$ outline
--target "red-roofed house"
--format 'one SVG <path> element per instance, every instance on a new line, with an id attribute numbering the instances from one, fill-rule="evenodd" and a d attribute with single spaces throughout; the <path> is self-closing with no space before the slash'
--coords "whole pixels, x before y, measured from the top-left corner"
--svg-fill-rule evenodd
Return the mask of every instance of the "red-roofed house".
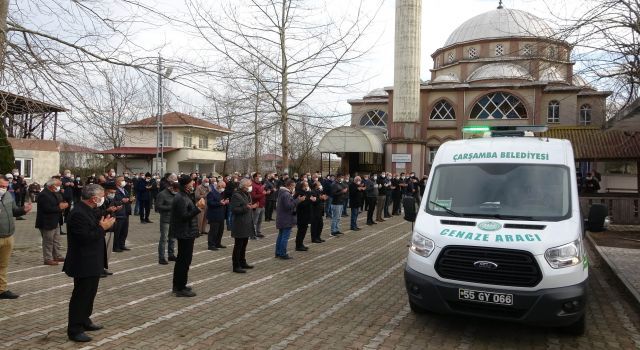
<path id="1" fill-rule="evenodd" d="M 164 139 L 164 169 L 168 172 L 193 172 L 210 173 L 222 168 L 222 163 L 226 160 L 225 152 L 219 148 L 219 138 L 231 133 L 231 130 L 198 118 L 180 112 L 171 112 L 163 115 Z M 119 156 L 117 173 L 122 173 L 126 170 L 134 173 L 151 171 L 156 173 L 156 140 L 157 136 L 156 117 L 150 117 L 121 126 L 125 129 L 124 146 L 100 152 L 104 154 L 111 154 Z"/>

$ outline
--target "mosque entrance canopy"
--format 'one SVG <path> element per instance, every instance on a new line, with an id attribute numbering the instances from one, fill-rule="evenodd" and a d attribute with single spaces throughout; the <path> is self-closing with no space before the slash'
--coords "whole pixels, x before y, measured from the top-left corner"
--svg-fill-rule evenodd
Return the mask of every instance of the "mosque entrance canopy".
<path id="1" fill-rule="evenodd" d="M 330 130 L 321 140 L 319 144 L 319 151 L 323 153 L 346 153 L 353 152 L 384 153 L 384 143 L 386 139 L 385 133 L 386 129 L 375 127 L 357 127 L 345 126 Z"/>

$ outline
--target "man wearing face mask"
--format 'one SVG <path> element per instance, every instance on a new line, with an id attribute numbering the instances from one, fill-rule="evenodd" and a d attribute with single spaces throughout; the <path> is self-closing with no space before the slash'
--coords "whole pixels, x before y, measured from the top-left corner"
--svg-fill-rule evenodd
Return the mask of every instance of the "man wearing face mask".
<path id="1" fill-rule="evenodd" d="M 140 221 L 142 224 L 151 223 L 149 219 L 150 210 L 151 192 L 152 187 L 151 180 L 151 174 L 147 172 L 145 175 L 144 179 L 139 179 L 135 186 L 136 194 L 136 199 L 139 204 L 139 211 Z"/>
<path id="2" fill-rule="evenodd" d="M 235 241 L 232 258 L 233 273 L 245 273 L 247 269 L 254 268 L 246 262 L 246 250 L 249 238 L 255 234 L 255 228 L 253 224 L 253 209 L 258 208 L 258 203 L 252 203 L 251 197 L 252 187 L 252 181 L 248 179 L 242 179 L 239 184 L 238 190 L 233 194 L 229 205 L 234 217 L 231 234 Z"/>
<path id="3" fill-rule="evenodd" d="M 74 279 L 74 287 L 69 303 L 69 312 L 67 332 L 69 339 L 78 342 L 87 342 L 92 340 L 85 332 L 101 330 L 103 327 L 93 323 L 90 318 L 98 288 L 100 278 L 106 266 L 106 254 L 105 231 L 114 225 L 115 219 L 109 216 L 99 217 L 95 208 L 102 206 L 104 202 L 104 190 L 100 185 L 93 184 L 84 187 L 79 205 L 73 208 L 68 218 L 68 233 L 67 240 L 68 249 L 63 269 L 66 274 Z"/>
<path id="4" fill-rule="evenodd" d="M 357 222 L 358 217 L 360 208 L 362 205 L 362 194 L 365 189 L 365 187 L 362 183 L 360 176 L 355 176 L 354 181 L 349 184 L 349 204 L 351 208 L 351 218 L 350 229 L 353 231 L 358 231 L 362 230 L 358 227 Z"/>
<path id="5" fill-rule="evenodd" d="M 233 175 L 227 185 L 225 189 L 224 196 L 225 199 L 231 200 L 233 194 L 239 186 L 239 182 L 240 180 L 237 175 Z M 232 227 L 233 220 L 233 216 L 230 208 L 228 205 L 226 216 L 227 226 L 227 230 L 231 231 Z"/>
<path id="6" fill-rule="evenodd" d="M 207 202 L 207 212 L 206 214 L 209 225 L 208 242 L 208 249 L 214 251 L 220 248 L 227 248 L 221 242 L 224 231 L 224 222 L 226 207 L 229 203 L 229 200 L 223 198 L 223 193 L 226 187 L 226 183 L 223 181 L 219 181 L 215 189 L 208 193 L 206 198 Z"/>
<path id="7" fill-rule="evenodd" d="M 205 202 L 208 194 L 211 190 L 209 179 L 205 177 L 202 180 L 201 184 L 196 187 L 194 196 L 196 201 L 205 198 Z M 206 206 L 203 211 L 199 214 L 198 219 L 198 230 L 200 233 L 200 235 L 205 235 L 208 231 L 206 227 L 207 226 L 206 213 Z"/>
<path id="8" fill-rule="evenodd" d="M 390 188 L 392 192 L 392 200 L 393 204 L 392 211 L 391 215 L 400 215 L 401 206 L 400 206 L 402 195 L 400 184 L 401 185 L 400 176 L 396 173 L 391 181 L 391 184 Z"/>
<path id="9" fill-rule="evenodd" d="M 55 266 L 64 261 L 60 234 L 59 221 L 61 212 L 68 208 L 69 203 L 59 201 L 55 193 L 60 191 L 61 180 L 52 178 L 46 182 L 45 187 L 38 197 L 35 228 L 39 229 L 42 237 L 43 260 L 45 265 Z"/>
<path id="10" fill-rule="evenodd" d="M 296 237 L 296 251 L 306 251 L 309 249 L 304 244 L 304 240 L 311 220 L 312 210 L 312 203 L 318 202 L 318 198 L 310 190 L 309 183 L 303 179 L 300 183 L 300 188 L 296 190 L 294 196 L 300 198 L 304 198 L 304 200 L 300 201 L 297 206 L 296 211 L 297 218 L 296 219 L 297 230 Z"/>
<path id="11" fill-rule="evenodd" d="M 113 217 L 114 213 L 122 209 L 122 203 L 116 201 L 115 197 L 117 189 L 115 182 L 109 182 L 104 185 L 105 197 L 103 204 L 96 208 L 97 216 L 100 217 L 104 217 L 108 216 Z M 106 277 L 114 274 L 108 270 L 108 266 L 111 256 L 113 244 L 114 230 L 115 224 L 105 231 L 106 259 L 105 267 L 101 277 Z"/>
<path id="12" fill-rule="evenodd" d="M 378 194 L 376 202 L 376 222 L 382 222 L 386 221 L 382 218 L 386 196 L 387 189 L 386 182 L 386 175 L 383 171 L 376 179 L 376 183 L 378 191 Z"/>
<path id="13" fill-rule="evenodd" d="M 336 182 L 332 184 L 331 189 L 332 204 L 331 207 L 332 211 L 331 216 L 332 220 L 331 227 L 331 235 L 334 236 L 342 234 L 340 231 L 340 222 L 342 214 L 344 204 L 348 195 L 348 190 L 347 186 L 344 182 L 344 177 L 342 174 L 338 174 Z"/>
<path id="14" fill-rule="evenodd" d="M 7 193 L 8 181 L 4 176 L 0 175 L 0 208 L 3 210 L 0 210 L 0 299 L 14 299 L 19 298 L 17 294 L 13 293 L 7 289 L 7 270 L 10 257 L 13 249 L 15 228 L 15 218 L 27 214 L 31 209 L 31 203 L 27 203 L 22 207 L 18 207 L 10 194 Z"/>
<path id="15" fill-rule="evenodd" d="M 373 216 L 377 202 L 378 192 L 377 175 L 372 173 L 368 180 L 366 180 L 365 185 L 366 187 L 365 192 L 367 204 L 367 220 L 366 225 L 373 225 L 377 223 L 373 221 Z"/>
<path id="16" fill-rule="evenodd" d="M 69 215 L 71 207 L 71 203 L 73 203 L 73 190 L 75 186 L 74 180 L 71 176 L 71 172 L 68 169 L 64 171 L 64 175 L 61 179 L 62 185 L 60 193 L 61 193 L 64 201 L 70 205 L 63 211 L 63 216 L 65 224 Z"/>
<path id="17" fill-rule="evenodd" d="M 171 205 L 170 232 L 178 240 L 178 254 L 173 275 L 173 293 L 178 297 L 193 297 L 197 295 L 187 285 L 189 268 L 192 261 L 194 242 L 199 235 L 198 228 L 197 217 L 206 204 L 203 198 L 197 204 L 193 202 L 190 195 L 194 190 L 194 180 L 188 175 L 181 175 L 179 181 L 180 191 L 175 195 Z"/>
<path id="18" fill-rule="evenodd" d="M 296 198 L 294 196 L 296 184 L 294 180 L 289 179 L 278 189 L 278 199 L 276 207 L 276 227 L 279 231 L 276 241 L 275 253 L 275 257 L 284 260 L 293 259 L 290 255 L 287 254 L 287 247 L 290 234 L 292 229 L 296 224 L 297 219 L 296 214 L 296 208 L 299 202 L 304 200 L 305 196 Z"/>
<path id="19" fill-rule="evenodd" d="M 273 220 L 272 216 L 274 211 L 277 198 L 277 187 L 275 179 L 273 174 L 268 174 L 265 182 L 264 187 L 266 197 L 265 208 L 265 223 Z"/>
<path id="20" fill-rule="evenodd" d="M 126 247 L 126 240 L 128 236 L 129 226 L 129 218 L 132 213 L 131 202 L 131 194 L 125 189 L 126 185 L 126 182 L 123 177 L 116 177 L 116 184 L 117 187 L 114 200 L 122 204 L 122 208 L 120 210 L 116 211 L 114 215 L 116 220 L 114 227 L 114 233 L 113 252 L 121 252 L 124 250 L 131 250 Z"/>
<path id="21" fill-rule="evenodd" d="M 262 177 L 260 173 L 256 172 L 252 178 L 252 185 L 251 198 L 253 203 L 257 203 L 258 205 L 253 211 L 253 220 L 255 228 L 255 236 L 250 239 L 263 238 L 265 237 L 262 233 L 261 227 L 265 210 L 266 199 L 266 195 L 262 181 Z"/>
<path id="22" fill-rule="evenodd" d="M 174 174 L 169 174 L 166 178 L 167 183 L 162 191 L 158 195 L 156 199 L 156 209 L 160 215 L 160 235 L 158 247 L 158 258 L 159 264 L 164 265 L 168 264 L 169 261 L 175 261 L 176 259 L 174 252 L 175 240 L 173 237 L 169 237 L 169 232 L 170 222 L 172 203 L 176 193 L 179 192 L 179 187 L 177 183 L 177 176 Z M 165 251 L 168 253 L 168 261 L 166 258 Z M 167 246 L 166 251 L 164 246 Z"/>

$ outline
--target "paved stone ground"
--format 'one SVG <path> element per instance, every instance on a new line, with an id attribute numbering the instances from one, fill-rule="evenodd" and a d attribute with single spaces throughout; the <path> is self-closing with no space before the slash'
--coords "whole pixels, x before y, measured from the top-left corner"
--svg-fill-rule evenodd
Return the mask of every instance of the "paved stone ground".
<path id="1" fill-rule="evenodd" d="M 590 288 L 591 292 L 587 313 L 588 331 L 583 337 L 566 336 L 554 330 L 486 320 L 434 315 L 414 315 L 408 308 L 402 273 L 407 251 L 410 226 L 397 217 L 359 232 L 349 232 L 338 238 L 329 238 L 324 244 L 310 244 L 310 252 L 291 252 L 295 259 L 288 261 L 274 260 L 275 227 L 273 223 L 266 223 L 265 239 L 249 242 L 248 259 L 257 267 L 245 275 L 231 274 L 230 249 L 215 252 L 207 251 L 204 237 L 198 239 L 189 280 L 198 294 L 196 298 L 175 298 L 170 295 L 172 266 L 157 265 L 157 224 L 141 225 L 135 220 L 131 220 L 130 241 L 131 252 L 113 253 L 111 268 L 115 275 L 101 280 L 94 311 L 94 320 L 106 328 L 93 334 L 95 340 L 85 346 L 68 342 L 65 335 L 68 299 L 72 288 L 72 280 L 61 273 L 59 267 L 42 266 L 38 234 L 32 227 L 34 219 L 32 215 L 28 220 L 19 222 L 18 245 L 10 264 L 10 289 L 22 295 L 18 300 L 0 300 L 0 348 L 27 349 L 115 348 L 120 349 L 285 349 L 589 349 L 640 349 L 640 316 L 592 252 Z M 223 242 L 229 247 L 232 243 L 227 234 Z"/>

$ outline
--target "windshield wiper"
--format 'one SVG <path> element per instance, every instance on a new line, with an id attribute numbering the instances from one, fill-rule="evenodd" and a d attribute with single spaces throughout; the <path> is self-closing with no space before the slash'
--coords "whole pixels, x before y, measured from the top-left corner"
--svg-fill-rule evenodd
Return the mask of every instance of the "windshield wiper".
<path id="1" fill-rule="evenodd" d="M 459 217 L 464 216 L 463 214 L 456 212 L 443 205 L 440 204 L 434 201 L 430 201 L 428 202 L 446 211 L 450 215 Z"/>
<path id="2" fill-rule="evenodd" d="M 537 221 L 541 221 L 531 216 L 517 215 L 494 214 L 488 213 L 464 213 L 461 215 L 469 217 L 483 217 L 500 219 L 505 220 L 518 220 Z"/>

